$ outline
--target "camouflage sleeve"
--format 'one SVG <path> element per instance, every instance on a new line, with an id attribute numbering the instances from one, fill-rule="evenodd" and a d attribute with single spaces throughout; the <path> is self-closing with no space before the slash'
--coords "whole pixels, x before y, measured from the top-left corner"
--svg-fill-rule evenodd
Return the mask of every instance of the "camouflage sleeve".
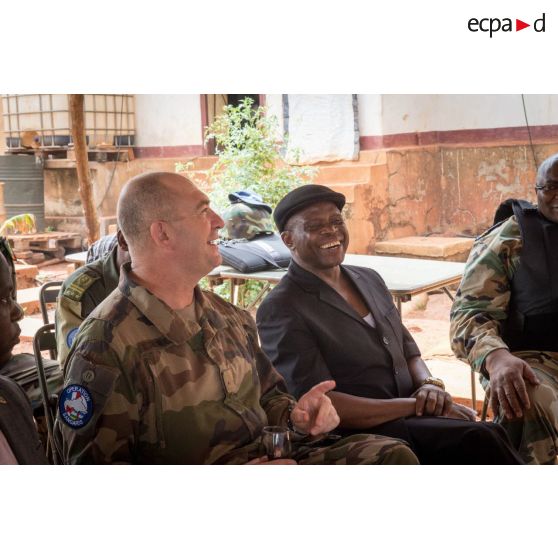
<path id="1" fill-rule="evenodd" d="M 93 310 L 97 305 L 91 294 L 90 288 L 97 278 L 82 274 L 79 279 L 88 281 L 82 288 L 76 289 L 75 283 L 77 283 L 76 279 L 72 280 L 68 285 L 65 281 L 63 285 L 58 298 L 55 316 L 56 330 L 56 336 L 58 359 L 61 368 L 63 368 L 74 339 L 80 326 L 83 321 Z"/>
<path id="2" fill-rule="evenodd" d="M 474 371 L 483 372 L 484 360 L 489 353 L 497 349 L 507 347 L 501 337 L 500 322 L 506 319 L 510 296 L 510 282 L 518 266 L 521 241 L 519 226 L 514 216 L 501 225 L 491 230 L 477 240 L 473 246 L 467 262 L 462 280 L 457 292 L 450 314 L 450 339 L 453 352 L 459 358 L 468 361 Z"/>
<path id="3" fill-rule="evenodd" d="M 91 319 L 85 321 L 75 340 L 75 346 L 66 362 L 64 387 L 60 395 L 59 407 L 55 425 L 55 438 L 62 452 L 64 464 L 100 464 L 132 462 L 139 416 L 138 406 L 128 381 L 122 372 L 120 362 L 116 353 L 104 339 L 103 321 Z"/>
<path id="4" fill-rule="evenodd" d="M 268 358 L 259 345 L 256 325 L 250 315 L 244 311 L 244 326 L 252 345 L 252 349 L 255 356 L 257 370 L 261 388 L 261 394 L 260 403 L 267 415 L 269 424 L 274 425 L 286 425 L 289 405 L 297 403 L 295 398 L 289 395 L 286 385 L 281 375 L 277 372 Z"/>
<path id="5" fill-rule="evenodd" d="M 76 333 L 83 320 L 81 316 L 81 302 L 70 300 L 61 293 L 59 297 L 55 316 L 56 330 L 56 337 L 58 358 L 61 368 L 63 368 L 71 346 L 73 337 Z"/>

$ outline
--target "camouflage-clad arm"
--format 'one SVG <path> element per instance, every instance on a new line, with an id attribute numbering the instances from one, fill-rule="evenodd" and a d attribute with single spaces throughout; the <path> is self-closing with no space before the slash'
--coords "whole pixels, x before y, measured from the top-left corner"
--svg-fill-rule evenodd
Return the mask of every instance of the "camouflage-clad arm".
<path id="1" fill-rule="evenodd" d="M 519 263 L 519 256 L 521 248 L 521 240 L 519 226 L 514 216 L 476 240 L 468 259 L 463 277 L 452 306 L 450 317 L 450 337 L 452 349 L 457 357 L 468 361 L 474 371 L 482 372 L 484 360 L 489 353 L 497 349 L 508 347 L 502 339 L 500 322 L 506 319 L 510 297 L 510 283 Z"/>
<path id="2" fill-rule="evenodd" d="M 260 380 L 261 392 L 260 404 L 266 413 L 269 425 L 280 425 L 285 426 L 287 422 L 289 405 L 296 404 L 296 399 L 288 394 L 287 387 L 283 378 L 275 369 L 270 361 L 259 345 L 256 324 L 249 314 L 245 312 L 244 326 L 252 345 L 253 354 L 255 355 L 257 372 Z"/>
<path id="3" fill-rule="evenodd" d="M 56 330 L 56 337 L 58 358 L 61 368 L 63 368 L 69 352 L 71 343 L 71 335 L 68 337 L 71 332 L 80 326 L 83 320 L 81 316 L 81 302 L 68 299 L 61 292 L 58 302 L 55 316 Z"/>
<path id="4" fill-rule="evenodd" d="M 98 280 L 99 276 L 84 273 L 82 268 L 69 277 L 63 284 L 57 301 L 57 305 L 55 317 L 56 329 L 56 335 L 58 358 L 61 368 L 63 368 L 71 347 L 72 342 L 83 320 L 91 313 L 98 303 L 92 295 L 90 287 Z M 86 281 L 82 288 L 76 284 L 80 281 Z"/>
<path id="5" fill-rule="evenodd" d="M 55 425 L 55 435 L 62 450 L 64 463 L 71 464 L 94 464 L 125 463 L 134 462 L 132 452 L 135 445 L 136 431 L 139 423 L 138 408 L 129 381 L 123 372 L 118 354 L 105 340 L 107 336 L 105 331 L 106 323 L 101 320 L 87 319 L 83 325 L 75 340 L 75 348 L 71 353 L 66 364 L 64 388 L 71 385 L 83 386 L 91 396 L 91 416 L 83 426 L 71 427 L 62 417 L 59 409 Z M 61 393 L 61 401 L 64 397 L 64 389 Z"/>

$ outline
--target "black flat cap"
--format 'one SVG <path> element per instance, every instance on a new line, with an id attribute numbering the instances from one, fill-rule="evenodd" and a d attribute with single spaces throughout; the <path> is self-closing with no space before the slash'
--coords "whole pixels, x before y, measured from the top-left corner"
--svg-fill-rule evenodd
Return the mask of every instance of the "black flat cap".
<path id="1" fill-rule="evenodd" d="M 273 214 L 274 220 L 279 232 L 283 232 L 285 226 L 289 218 L 303 209 L 315 203 L 327 201 L 331 202 L 337 206 L 340 211 L 343 208 L 346 200 L 344 195 L 336 192 L 325 186 L 312 184 L 302 186 L 291 191 L 278 203 Z"/>

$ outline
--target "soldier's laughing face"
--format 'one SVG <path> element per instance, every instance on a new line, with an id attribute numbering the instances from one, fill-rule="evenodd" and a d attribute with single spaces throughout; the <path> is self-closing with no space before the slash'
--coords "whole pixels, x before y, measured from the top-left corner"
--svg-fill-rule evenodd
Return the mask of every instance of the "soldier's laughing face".
<path id="1" fill-rule="evenodd" d="M 224 225 L 223 220 L 210 206 L 208 197 L 196 187 L 187 187 L 181 197 L 180 207 L 176 208 L 177 217 L 171 221 L 176 233 L 176 249 L 179 254 L 180 265 L 184 265 L 189 273 L 198 274 L 200 279 L 221 263 L 221 257 L 218 247 L 215 243 L 218 238 L 218 232 Z"/>
<path id="2" fill-rule="evenodd" d="M 19 337 L 21 330 L 17 322 L 23 318 L 23 311 L 15 299 L 15 286 L 13 285 L 10 266 L 2 254 L 0 254 L 0 366 L 6 363 L 11 357 L 13 347 L 19 342 Z"/>
<path id="3" fill-rule="evenodd" d="M 306 268 L 321 270 L 332 268 L 342 263 L 349 243 L 349 235 L 340 210 L 331 202 L 318 202 L 305 208 L 290 218 L 282 235 L 284 241 L 291 251 L 296 262 Z"/>

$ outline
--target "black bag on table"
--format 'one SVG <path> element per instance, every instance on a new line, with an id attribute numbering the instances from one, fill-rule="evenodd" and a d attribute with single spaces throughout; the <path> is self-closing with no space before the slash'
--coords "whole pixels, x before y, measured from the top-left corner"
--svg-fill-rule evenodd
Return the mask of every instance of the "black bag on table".
<path id="1" fill-rule="evenodd" d="M 219 245 L 219 250 L 223 259 L 223 264 L 228 265 L 241 272 L 246 273 L 277 269 L 286 269 L 290 263 L 291 257 L 290 252 L 281 239 L 279 235 L 274 233 L 270 235 L 261 235 L 251 240 L 239 239 L 225 241 Z"/>

